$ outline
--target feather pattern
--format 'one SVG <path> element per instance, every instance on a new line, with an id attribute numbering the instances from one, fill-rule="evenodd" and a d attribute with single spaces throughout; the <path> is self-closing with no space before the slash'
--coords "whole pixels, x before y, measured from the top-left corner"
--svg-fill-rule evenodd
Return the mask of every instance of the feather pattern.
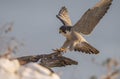
<path id="1" fill-rule="evenodd" d="M 98 50 L 86 42 L 81 42 L 77 44 L 74 46 L 74 51 L 79 51 L 80 53 L 80 51 L 87 54 L 98 54 L 100 52 Z"/>
<path id="2" fill-rule="evenodd" d="M 57 16 L 56 14 L 56 17 L 66 26 L 72 26 L 72 23 L 69 16 L 67 8 L 64 6 L 60 9 L 60 10 Z"/>
<path id="3" fill-rule="evenodd" d="M 95 27 L 99 22 L 101 19 L 105 14 L 109 8 L 112 2 L 112 0 L 102 0 L 96 4 L 93 8 L 87 10 L 78 22 L 74 25 L 72 29 L 75 31 L 79 32 L 80 33 L 86 34 L 87 35 L 91 33 Z"/>

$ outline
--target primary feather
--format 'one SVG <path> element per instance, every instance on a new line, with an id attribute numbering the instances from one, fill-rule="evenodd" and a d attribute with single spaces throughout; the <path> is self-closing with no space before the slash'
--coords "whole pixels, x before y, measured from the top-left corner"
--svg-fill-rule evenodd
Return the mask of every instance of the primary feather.
<path id="1" fill-rule="evenodd" d="M 73 26 L 73 30 L 78 32 L 81 33 L 86 34 L 86 35 L 91 33 L 95 27 L 99 22 L 101 19 L 105 14 L 109 8 L 112 2 L 112 0 L 101 0 L 100 2 L 95 5 L 95 6 L 90 9 L 88 9 L 77 23 Z"/>

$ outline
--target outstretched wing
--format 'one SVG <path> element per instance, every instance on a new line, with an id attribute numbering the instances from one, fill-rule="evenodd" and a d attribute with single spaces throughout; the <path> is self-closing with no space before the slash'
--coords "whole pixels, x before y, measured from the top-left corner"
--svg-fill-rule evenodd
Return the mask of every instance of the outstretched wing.
<path id="1" fill-rule="evenodd" d="M 79 51 L 80 52 L 81 50 L 82 53 L 91 54 L 98 54 L 100 52 L 98 50 L 86 42 L 81 42 L 78 44 L 76 44 L 75 48 L 74 46 L 74 51 Z"/>
<path id="2" fill-rule="evenodd" d="M 96 4 L 93 8 L 87 10 L 80 20 L 73 26 L 73 30 L 74 30 L 80 33 L 86 34 L 86 35 L 91 33 L 92 31 L 99 22 L 100 20 L 105 14 L 109 8 L 112 2 L 112 0 L 101 0 L 100 2 Z"/>
<path id="3" fill-rule="evenodd" d="M 60 9 L 60 10 L 57 16 L 56 14 L 56 17 L 66 26 L 72 26 L 72 25 L 68 12 L 67 8 L 64 6 Z"/>

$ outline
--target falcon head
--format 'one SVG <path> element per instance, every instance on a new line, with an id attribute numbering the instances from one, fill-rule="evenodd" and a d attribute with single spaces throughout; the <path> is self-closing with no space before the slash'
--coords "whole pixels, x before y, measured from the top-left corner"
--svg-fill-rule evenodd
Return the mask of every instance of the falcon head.
<path id="1" fill-rule="evenodd" d="M 70 36 L 71 30 L 72 27 L 70 26 L 61 26 L 59 29 L 59 34 L 60 32 L 63 36 L 67 37 L 69 34 Z"/>

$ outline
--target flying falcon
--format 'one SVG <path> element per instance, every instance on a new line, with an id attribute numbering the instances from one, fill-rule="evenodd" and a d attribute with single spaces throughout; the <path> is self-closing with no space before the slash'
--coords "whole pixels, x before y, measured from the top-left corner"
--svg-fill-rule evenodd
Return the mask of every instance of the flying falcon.
<path id="1" fill-rule="evenodd" d="M 71 52 L 72 50 L 81 52 L 89 54 L 98 54 L 99 52 L 98 50 L 88 43 L 84 37 L 83 38 L 82 34 L 87 35 L 91 33 L 95 27 L 99 22 L 100 20 L 105 14 L 109 8 L 112 2 L 112 0 L 102 0 L 99 2 L 93 7 L 87 10 L 78 22 L 74 25 L 73 26 L 69 16 L 67 8 L 64 5 L 56 16 L 63 24 L 64 25 L 59 28 L 59 33 L 60 33 L 67 38 L 66 39 L 66 40 L 63 45 L 60 49 L 56 49 L 56 51 L 58 51 L 65 52 L 68 48 Z"/>

